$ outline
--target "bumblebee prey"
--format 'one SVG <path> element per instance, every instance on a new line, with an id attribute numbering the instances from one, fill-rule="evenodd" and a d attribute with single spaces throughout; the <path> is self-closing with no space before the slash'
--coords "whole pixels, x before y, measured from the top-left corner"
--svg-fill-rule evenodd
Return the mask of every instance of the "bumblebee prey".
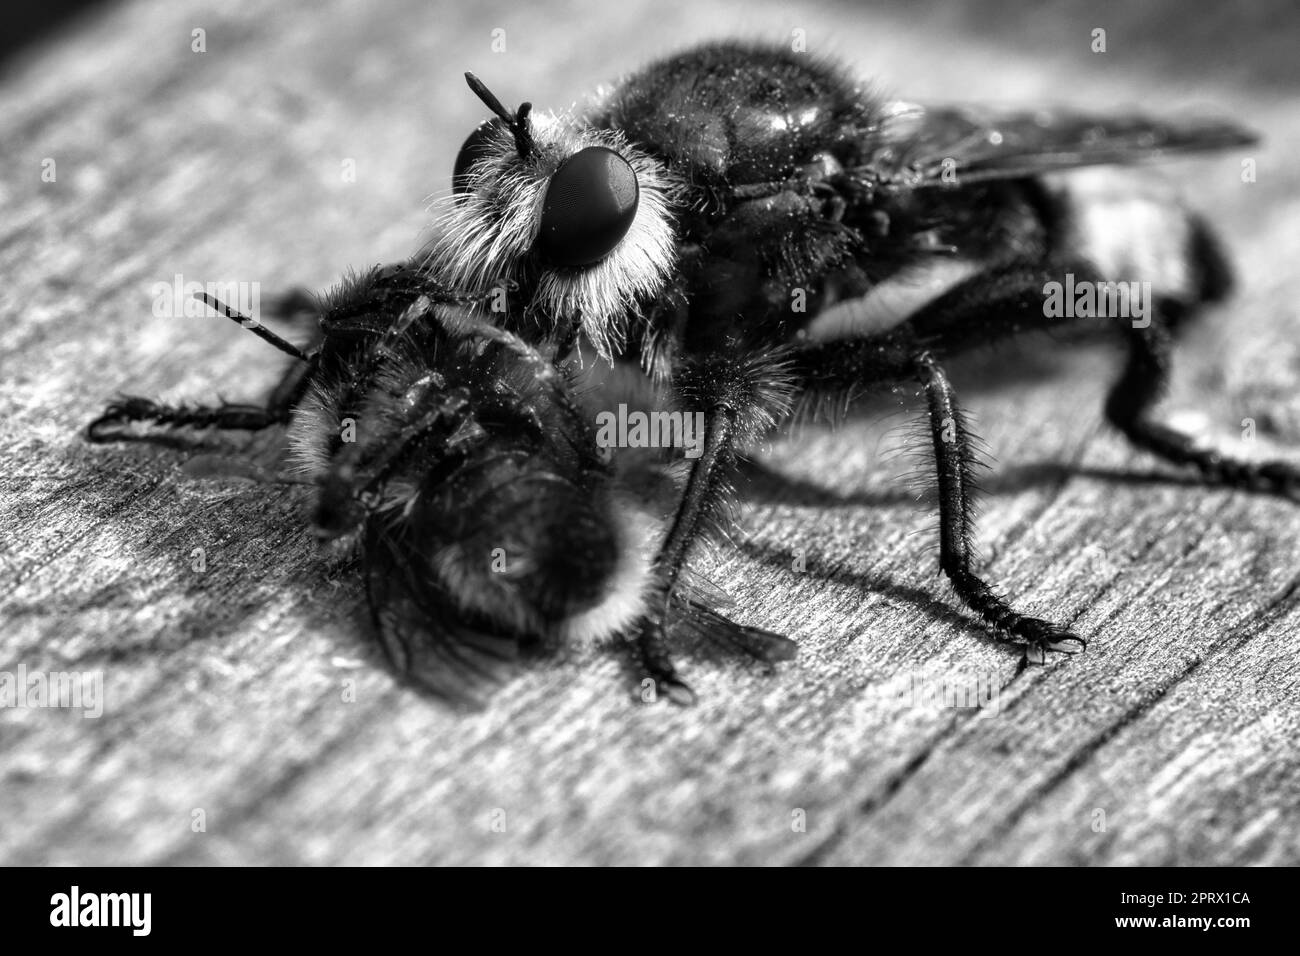
<path id="1" fill-rule="evenodd" d="M 1284 462 L 1250 463 L 1206 450 L 1152 414 L 1168 379 L 1173 330 L 1192 312 L 1227 295 L 1231 272 L 1206 222 L 1123 167 L 1144 161 L 1253 144 L 1255 136 L 1233 123 L 1069 112 L 931 108 L 886 100 L 833 63 L 774 46 L 721 41 L 668 57 L 629 76 L 578 113 L 508 110 L 471 74 L 469 84 L 495 115 L 467 138 L 454 166 L 454 189 L 425 262 L 462 292 L 483 292 L 505 279 L 517 290 L 496 323 L 532 341 L 552 340 L 563 355 L 587 341 L 605 360 L 640 366 L 648 380 L 667 388 L 680 409 L 706 415 L 705 449 L 693 462 L 655 563 L 659 594 L 640 636 L 663 681 L 676 682 L 662 630 L 691 548 L 726 511 L 738 454 L 799 410 L 839 404 L 851 396 L 909 386 L 921 392 L 938 496 L 940 565 L 959 597 L 998 638 L 1023 645 L 1029 659 L 1084 649 L 1084 639 L 1053 622 L 1023 613 L 981 576 L 973 561 L 975 437 L 942 364 L 949 356 L 1027 332 L 1061 327 L 1066 318 L 1049 318 L 1048 290 L 1124 282 L 1152 291 L 1141 320 L 1107 319 L 1107 327 L 1127 347 L 1127 361 L 1104 406 L 1107 419 L 1135 445 L 1173 464 L 1194 467 L 1205 481 L 1283 494 L 1300 488 L 1300 469 Z"/>
<path id="2" fill-rule="evenodd" d="M 141 440 L 178 428 L 257 430 L 287 425 L 298 479 L 315 487 L 311 524 L 319 538 L 356 546 L 372 615 L 384 649 L 397 670 L 450 702 L 477 704 L 504 675 L 522 647 L 550 648 L 626 635 L 646 613 L 653 593 L 653 543 L 665 533 L 658 511 L 604 460 L 563 370 L 513 334 L 468 316 L 470 301 L 447 290 L 423 272 L 397 264 L 349 277 L 319 300 L 287 296 L 278 311 L 308 311 L 319 318 L 313 346 L 306 352 L 207 294 L 203 301 L 295 359 L 265 404 L 168 405 L 138 396 L 115 400 L 87 429 L 91 441 Z M 686 589 L 679 595 L 684 624 L 699 635 L 766 661 L 789 658 L 794 646 L 783 637 L 734 624 Z"/>

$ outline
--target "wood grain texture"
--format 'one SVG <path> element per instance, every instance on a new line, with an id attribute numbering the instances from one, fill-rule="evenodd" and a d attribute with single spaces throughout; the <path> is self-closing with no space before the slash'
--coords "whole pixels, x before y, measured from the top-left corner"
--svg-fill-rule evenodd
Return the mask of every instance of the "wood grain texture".
<path id="1" fill-rule="evenodd" d="M 736 546 L 698 566 L 737 598 L 736 617 L 793 635 L 801 656 L 773 674 L 688 647 L 684 665 L 701 701 L 693 710 L 639 704 L 622 648 L 594 648 L 528 669 L 477 716 L 456 716 L 397 686 L 367 637 L 357 582 L 317 554 L 301 521 L 301 494 L 278 486 L 193 480 L 179 470 L 192 451 L 84 446 L 78 431 L 115 390 L 189 398 L 258 396 L 277 374 L 278 356 L 225 321 L 152 317 L 150 286 L 173 277 L 323 286 L 347 268 L 399 258 L 419 241 L 427 196 L 447 186 L 454 152 L 481 112 L 459 78 L 471 67 L 506 99 L 564 106 L 625 68 L 700 38 L 736 33 L 779 39 L 804 28 L 811 52 L 834 53 L 910 96 L 1172 109 L 1208 104 L 1267 133 L 1254 184 L 1242 184 L 1238 154 L 1172 168 L 1230 241 L 1242 289 L 1184 342 L 1168 413 L 1202 411 L 1201 426 L 1247 453 L 1300 446 L 1300 163 L 1294 16 L 1278 3 L 1255 12 L 1049 5 L 1014 14 L 991 2 L 960 14 L 922 7 L 711 1 L 525 5 L 150 3 L 106 6 L 0 77 L 0 529 L 0 667 L 102 673 L 106 708 L 98 720 L 51 708 L 0 710 L 0 863 L 924 863 L 1159 864 L 1300 862 L 1300 510 L 1291 502 L 1197 487 L 1129 448 L 1099 421 L 1114 350 L 1027 344 L 950 369 L 996 458 L 979 535 L 989 574 L 1027 608 L 1069 621 L 1092 642 L 1087 655 L 1021 671 L 1018 654 L 990 643 L 956 606 L 936 572 L 931 517 L 918 511 L 886 451 L 899 408 L 870 405 L 835 433 L 813 427 L 773 443 L 750 473 Z M 918 702 L 912 688 L 946 678 L 993 688 L 993 706 L 979 712 Z M 1108 28 L 1108 53 L 1089 52 L 1092 27 Z M 507 53 L 490 52 L 492 28 L 506 29 Z M 190 52 L 193 28 L 207 30 L 207 53 Z M 1245 417 L 1258 423 L 1253 446 L 1238 440 Z M 42 159 L 56 160 L 57 181 L 41 182 Z M 206 549 L 207 571 L 190 569 L 195 547 Z"/>

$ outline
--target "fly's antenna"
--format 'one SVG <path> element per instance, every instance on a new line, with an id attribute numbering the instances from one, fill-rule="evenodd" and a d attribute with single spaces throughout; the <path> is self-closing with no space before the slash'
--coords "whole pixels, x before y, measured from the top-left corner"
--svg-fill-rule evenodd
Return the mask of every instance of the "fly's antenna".
<path id="1" fill-rule="evenodd" d="M 230 308 L 214 296 L 206 293 L 195 293 L 195 298 L 203 302 L 213 310 L 236 322 L 279 350 L 301 361 L 310 362 L 312 357 L 296 346 L 267 329 L 257 320 Z"/>
<path id="2" fill-rule="evenodd" d="M 477 76 L 468 70 L 464 75 L 470 88 L 494 114 L 503 120 L 514 136 L 517 151 L 521 159 L 527 159 L 533 151 L 534 145 L 529 122 L 529 115 L 531 111 L 531 103 L 523 102 L 515 113 L 511 114 Z"/>

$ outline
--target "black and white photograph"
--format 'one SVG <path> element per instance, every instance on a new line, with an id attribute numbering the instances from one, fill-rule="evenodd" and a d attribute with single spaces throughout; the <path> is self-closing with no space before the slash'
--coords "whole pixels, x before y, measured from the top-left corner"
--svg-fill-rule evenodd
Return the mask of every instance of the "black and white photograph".
<path id="1" fill-rule="evenodd" d="M 1124 870 L 1129 881 L 1083 906 L 1113 936 L 1157 925 L 1250 935 L 1251 901 L 1231 870 L 1300 864 L 1300 9 L 1293 4 L 687 0 L 585 2 L 61 0 L 11 18 L 0 61 L 0 865 L 70 869 L 36 923 L 150 934 L 148 908 L 76 877 L 78 867 L 1033 867 Z"/>

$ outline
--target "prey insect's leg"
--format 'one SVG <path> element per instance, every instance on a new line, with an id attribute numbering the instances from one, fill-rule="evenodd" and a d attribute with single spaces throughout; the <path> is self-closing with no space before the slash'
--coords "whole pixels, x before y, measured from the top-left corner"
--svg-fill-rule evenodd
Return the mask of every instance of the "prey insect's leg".
<path id="1" fill-rule="evenodd" d="M 292 320 L 303 318 L 318 320 L 320 315 L 320 302 L 315 294 L 303 287 L 295 287 L 273 296 L 266 308 L 267 313 L 281 319 Z"/>
<path id="2" fill-rule="evenodd" d="M 260 405 L 224 402 L 219 405 L 169 405 L 139 396 L 125 396 L 109 404 L 103 413 L 87 426 L 87 440 L 94 442 L 121 441 L 147 441 L 156 436 L 149 433 L 137 435 L 119 433 L 116 429 L 131 423 L 145 422 L 171 429 L 184 428 L 258 431 L 288 422 L 294 402 L 300 397 L 317 359 L 316 353 L 308 354 L 263 327 L 253 319 L 229 307 L 207 294 L 199 296 L 206 304 L 228 318 L 239 323 L 278 349 L 302 361 L 307 371 L 300 374 L 297 367 L 291 368 L 267 405 Z"/>
<path id="3" fill-rule="evenodd" d="M 257 405 L 225 403 L 217 406 L 166 405 L 138 396 L 126 396 L 109 404 L 104 413 L 87 427 L 87 439 L 93 442 L 146 440 L 151 436 L 114 433 L 112 429 L 134 422 L 147 422 L 169 428 L 189 427 L 199 429 L 213 427 L 224 430 L 262 430 L 287 421 L 287 416 L 274 409 Z"/>
<path id="4" fill-rule="evenodd" d="M 309 362 L 300 364 L 295 363 L 287 369 L 281 379 L 269 394 L 266 405 L 268 409 L 279 412 L 287 420 L 309 389 L 318 365 L 319 353 L 314 351 Z"/>
<path id="5" fill-rule="evenodd" d="M 465 419 L 468 396 L 461 389 L 430 395 L 422 415 L 400 430 L 385 432 L 381 442 L 353 442 L 332 456 L 327 470 L 318 480 L 319 490 L 314 519 L 315 530 L 321 538 L 336 538 L 354 529 L 365 518 L 368 497 L 379 491 L 394 469 L 404 463 L 426 441 L 445 442 Z"/>
<path id="6" fill-rule="evenodd" d="M 297 287 L 272 297 L 264 309 L 266 313 L 280 319 L 297 325 L 310 333 L 310 337 L 303 345 L 304 350 L 309 350 L 312 362 L 290 365 L 267 399 L 267 407 L 293 409 L 308 390 L 319 356 L 319 350 L 324 340 L 324 331 L 321 325 L 320 300 L 306 288 Z"/>
<path id="7" fill-rule="evenodd" d="M 915 361 L 915 370 L 925 393 L 929 425 L 936 464 L 940 519 L 940 565 L 961 599 L 1005 639 L 1027 644 L 1025 657 L 1041 664 L 1048 649 L 1076 653 L 1084 648 L 1086 642 L 1054 623 L 1021 614 L 991 588 L 972 568 L 972 546 L 975 490 L 972 478 L 975 462 L 972 446 L 972 437 L 951 385 L 941 369 L 928 354 L 923 354 Z"/>
<path id="8" fill-rule="evenodd" d="M 1107 398 L 1105 409 L 1108 420 L 1135 445 L 1174 464 L 1195 467 L 1208 483 L 1287 496 L 1300 494 L 1300 466 L 1286 461 L 1268 461 L 1254 462 L 1230 457 L 1198 444 L 1193 437 L 1172 427 L 1152 420 L 1151 412 L 1166 390 L 1170 372 L 1172 347 L 1170 332 L 1156 314 L 1147 327 L 1125 329 L 1129 351 L 1124 369 Z"/>

